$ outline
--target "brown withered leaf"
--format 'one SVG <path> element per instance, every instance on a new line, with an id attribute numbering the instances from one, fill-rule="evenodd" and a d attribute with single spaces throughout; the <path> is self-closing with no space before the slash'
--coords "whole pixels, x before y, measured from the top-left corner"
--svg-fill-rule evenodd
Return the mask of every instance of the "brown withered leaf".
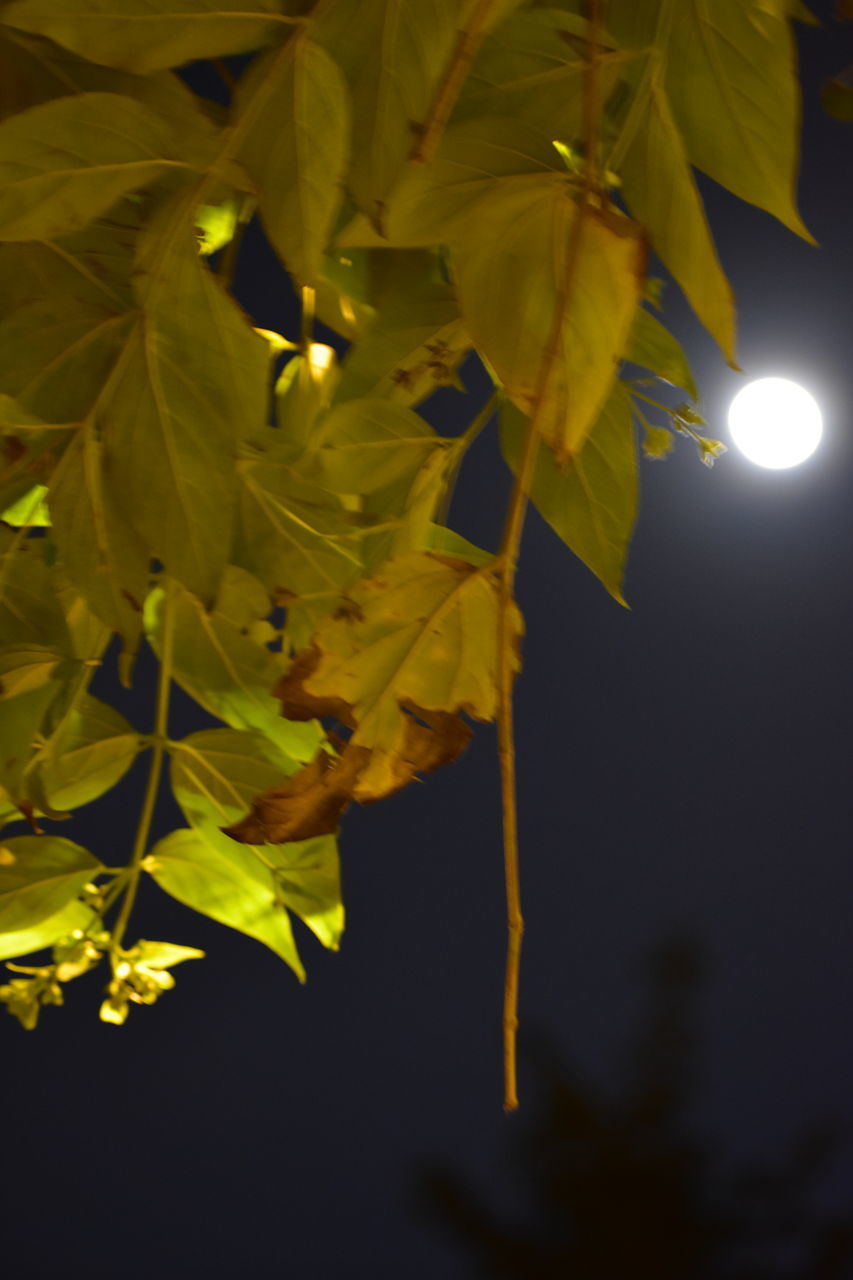
<path id="1" fill-rule="evenodd" d="M 243 843 L 256 844 L 299 841 L 334 833 L 343 812 L 351 802 L 353 785 L 369 754 L 365 749 L 347 746 L 338 760 L 321 750 L 314 759 L 277 787 L 267 791 L 255 798 L 250 813 L 239 822 L 222 830 L 232 838 Z"/>

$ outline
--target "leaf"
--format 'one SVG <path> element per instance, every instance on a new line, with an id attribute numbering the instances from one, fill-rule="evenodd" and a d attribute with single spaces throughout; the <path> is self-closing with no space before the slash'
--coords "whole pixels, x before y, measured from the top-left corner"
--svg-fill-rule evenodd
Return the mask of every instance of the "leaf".
<path id="1" fill-rule="evenodd" d="M 615 212 L 588 208 L 582 214 L 565 182 L 548 177 L 510 179 L 480 204 L 465 233 L 460 229 L 453 246 L 453 260 L 463 317 L 478 348 L 496 372 L 517 408 L 530 415 L 542 390 L 543 398 L 536 415 L 539 431 L 561 465 L 579 452 L 609 393 L 642 293 L 646 251 L 638 226 Z M 557 339 L 546 387 L 540 388 L 543 367 L 553 340 Z M 563 281 L 568 278 L 569 298 L 563 298 Z"/>
<path id="2" fill-rule="evenodd" d="M 287 604 L 299 600 L 298 608 L 303 620 L 296 623 L 301 642 L 308 642 L 304 630 L 334 607 L 342 591 L 362 574 L 361 541 L 365 531 L 359 514 L 348 510 L 343 500 L 302 476 L 291 462 L 280 458 L 282 440 L 278 431 L 268 431 L 255 448 L 247 447 L 237 464 L 240 489 L 238 532 L 233 555 L 235 561 L 262 581 L 272 596 Z M 288 627 L 294 627 L 293 612 L 289 614 Z"/>
<path id="3" fill-rule="evenodd" d="M 492 199 L 498 198 L 507 178 L 535 175 L 565 184 L 565 174 L 551 139 L 520 121 L 496 116 L 463 121 L 446 131 L 436 159 L 428 165 L 410 166 L 402 177 L 386 212 L 382 238 L 377 235 L 365 218 L 356 218 L 337 236 L 337 247 L 413 247 L 452 243 L 459 227 L 470 226 Z"/>
<path id="4" fill-rule="evenodd" d="M 42 528 L 50 526 L 51 521 L 46 501 L 47 487 L 43 485 L 35 485 L 0 514 L 0 521 L 13 527 Z"/>
<path id="5" fill-rule="evenodd" d="M 250 811 L 242 820 L 222 829 L 226 835 L 236 841 L 256 847 L 306 841 L 334 834 L 345 811 L 353 800 L 353 790 L 370 754 L 363 748 L 353 748 L 348 746 L 337 760 L 321 749 L 312 762 L 304 766 L 292 776 L 252 797 Z"/>
<path id="6" fill-rule="evenodd" d="M 135 286 L 144 309 L 129 337 L 115 383 L 100 410 L 104 420 L 104 448 L 130 524 L 165 568 L 208 603 L 214 596 L 230 551 L 236 500 L 234 460 L 239 431 L 261 425 L 265 419 L 269 349 L 197 256 L 190 228 L 180 225 L 180 209 L 168 206 L 146 232 Z"/>
<path id="7" fill-rule="evenodd" d="M 479 568 L 495 559 L 494 554 L 478 547 L 451 529 L 432 523 L 428 527 L 425 549 L 446 557 L 463 560 Z"/>
<path id="8" fill-rule="evenodd" d="M 318 480 L 322 487 L 338 493 L 365 494 L 372 493 L 413 475 L 422 467 L 430 453 L 447 448 L 451 442 L 441 439 L 424 420 L 411 410 L 379 398 L 362 398 L 348 401 L 333 408 L 318 425 L 311 452 L 318 469 Z"/>
<path id="9" fill-rule="evenodd" d="M 59 675 L 64 655 L 52 646 L 29 644 L 10 644 L 0 646 L 0 698 L 16 697 L 38 688 L 48 683 Z"/>
<path id="10" fill-rule="evenodd" d="M 686 356 L 680 344 L 652 313 L 644 308 L 638 308 L 624 354 L 624 360 L 649 370 L 662 380 L 685 390 L 694 400 L 698 399 L 698 391 Z"/>
<path id="11" fill-rule="evenodd" d="M 769 212 L 804 239 L 813 240 L 797 212 L 795 201 L 800 102 L 789 0 L 681 0 L 670 8 L 671 20 L 664 30 L 665 88 L 676 124 L 683 138 L 690 162 L 739 197 Z M 615 5 L 608 16 L 608 23 L 619 43 L 645 47 L 662 39 L 655 39 L 659 5 Z"/>
<path id="12" fill-rule="evenodd" d="M 61 837 L 47 836 L 19 836 L 5 840 L 0 848 L 0 932 L 20 931 L 34 926 L 54 915 L 75 898 L 85 885 L 104 869 L 100 861 L 81 846 Z"/>
<path id="13" fill-rule="evenodd" d="M 278 903 L 275 886 L 269 873 L 249 851 L 231 842 L 227 855 L 190 829 L 179 829 L 157 843 L 143 863 L 143 867 L 165 891 L 188 907 L 262 942 L 289 965 L 302 981 L 305 975 L 296 948 L 288 915 Z"/>
<path id="14" fill-rule="evenodd" d="M 261 222 L 284 264 L 300 284 L 313 284 L 320 273 L 321 260 L 342 195 L 348 155 L 350 130 L 348 92 L 340 71 L 324 49 L 301 33 L 257 60 L 239 83 L 235 98 L 236 128 L 244 130 L 237 155 L 257 185 Z"/>
<path id="15" fill-rule="evenodd" d="M 73 900 L 52 915 L 29 928 L 0 933 L 0 960 L 27 955 L 50 946 L 77 931 L 84 931 L 90 927 L 95 918 L 94 910 L 77 900 Z"/>
<path id="16" fill-rule="evenodd" d="M 330 714 L 355 727 L 343 758 L 363 747 L 369 755 L 351 790 L 359 801 L 376 800 L 406 785 L 416 772 L 429 770 L 456 756 L 466 743 L 469 731 L 457 717 L 460 712 L 487 722 L 496 715 L 498 584 L 488 569 L 473 570 L 469 564 L 428 553 L 411 553 L 388 563 L 383 570 L 349 590 L 349 604 L 317 629 L 311 649 L 301 654 L 278 687 L 284 712 L 292 720 Z M 521 616 L 514 610 L 512 624 L 516 639 L 521 635 Z"/>
<path id="17" fill-rule="evenodd" d="M 98 798 L 118 783 L 132 765 L 142 745 L 140 738 L 126 719 L 110 706 L 86 693 L 79 706 L 63 717 L 32 766 L 38 770 L 41 788 L 55 810 L 73 810 Z"/>
<path id="18" fill-rule="evenodd" d="M 4 746 L 0 758 L 0 783 L 11 805 L 16 807 L 28 800 L 22 789 L 22 778 L 31 759 L 38 747 L 37 736 L 50 708 L 62 688 L 58 682 L 50 682 L 17 697 L 0 700 L 0 740 Z"/>
<path id="19" fill-rule="evenodd" d="M 114 478 L 101 433 L 94 420 L 88 420 L 62 458 L 51 480 L 48 499 L 53 531 L 64 568 L 102 623 L 121 636 L 126 653 L 135 652 L 142 626 L 142 605 L 148 590 L 150 555 L 144 541 L 128 522 L 127 513 L 118 500 Z"/>
<path id="20" fill-rule="evenodd" d="M 285 773 L 294 773 L 299 767 L 298 762 L 279 750 L 263 735 L 230 729 L 211 729 L 198 732 L 171 745 L 171 781 L 173 792 L 188 822 L 206 836 L 231 822 L 244 812 L 257 792 L 277 784 Z"/>
<path id="21" fill-rule="evenodd" d="M 296 761 L 280 752 L 259 735 L 227 729 L 215 729 L 198 732 L 173 745 L 171 771 L 172 789 L 188 821 L 210 844 L 228 854 L 231 844 L 221 833 L 221 828 L 235 822 L 251 806 L 254 795 L 278 786 L 283 773 L 293 774 L 299 767 Z M 315 839 L 305 842 L 253 849 L 253 853 L 273 876 L 283 905 L 296 912 L 327 946 L 337 947 L 343 925 L 337 852 L 333 839 Z"/>
<path id="22" fill-rule="evenodd" d="M 453 49 L 460 19 L 458 0 L 360 0 L 356 22 L 350 0 L 332 0 L 316 20 L 313 35 L 340 67 L 348 83 L 353 103 L 353 138 L 348 184 L 356 203 L 377 227 L 383 222 L 386 201 L 418 136 L 418 128 L 425 120 L 437 86 Z"/>
<path id="23" fill-rule="evenodd" d="M 683 289 L 696 314 L 721 347 L 730 364 L 735 364 L 735 313 L 733 293 L 720 264 L 680 134 L 672 115 L 659 72 L 655 70 L 652 75 L 646 108 L 620 166 L 623 194 L 630 211 L 648 230 L 653 248 Z"/>
<path id="24" fill-rule="evenodd" d="M 189 592 L 174 583 L 175 607 L 174 673 L 176 681 L 204 708 L 222 719 L 233 728 L 258 731 L 297 761 L 311 758 L 321 738 L 316 726 L 287 724 L 280 716 L 278 704 L 271 691 L 281 674 L 280 661 L 264 646 L 249 638 L 245 618 L 235 618 L 224 610 L 222 594 L 210 612 Z M 270 605 L 263 588 L 247 572 L 231 566 L 222 580 L 225 591 L 234 583 L 251 604 L 254 619 L 265 617 Z M 146 634 L 159 653 L 164 592 L 159 588 L 150 594 L 145 609 Z"/>
<path id="25" fill-rule="evenodd" d="M 573 552 L 594 573 L 620 605 L 626 603 L 622 593 L 625 558 L 637 511 L 637 469 L 630 400 L 621 384 L 617 383 L 588 437 L 582 451 L 561 468 L 548 451 L 539 449 L 529 496 L 541 515 Z M 501 441 L 504 455 L 515 472 L 526 427 L 524 417 L 512 406 L 505 406 L 501 414 Z"/>
<path id="26" fill-rule="evenodd" d="M 228 0 L 225 8 L 220 0 L 14 0 L 3 9 L 3 23 L 35 34 L 43 35 L 93 61 L 141 73 L 211 57 L 248 51 L 266 43 L 289 21 L 275 0 Z"/>
<path id="27" fill-rule="evenodd" d="M 375 313 L 345 356 L 335 396 L 337 402 L 364 396 L 382 396 L 395 403 L 413 406 L 442 386 L 454 385 L 457 368 L 470 348 L 470 341 L 459 317 L 458 303 L 442 269 L 438 254 L 432 250 L 363 250 L 368 260 L 372 278 L 381 274 L 383 285 L 370 293 Z"/>
<path id="28" fill-rule="evenodd" d="M 174 144 L 168 121 L 138 101 L 115 94 L 83 93 L 35 106 L 0 123 L 0 240 L 12 241 L 53 238 L 72 233 L 103 214 L 122 196 L 150 184 L 174 167 L 184 167 Z"/>

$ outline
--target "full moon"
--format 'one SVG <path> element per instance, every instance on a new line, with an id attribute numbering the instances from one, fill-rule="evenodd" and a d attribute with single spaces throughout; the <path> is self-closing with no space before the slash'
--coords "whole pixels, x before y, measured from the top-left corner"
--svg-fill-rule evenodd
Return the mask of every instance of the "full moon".
<path id="1" fill-rule="evenodd" d="M 766 468 L 783 469 L 798 465 L 812 455 L 821 440 L 823 429 L 821 412 L 813 396 L 797 383 L 780 377 L 767 377 L 750 382 L 735 397 L 730 407 L 728 418 L 730 433 L 739 450 L 751 461 Z"/>

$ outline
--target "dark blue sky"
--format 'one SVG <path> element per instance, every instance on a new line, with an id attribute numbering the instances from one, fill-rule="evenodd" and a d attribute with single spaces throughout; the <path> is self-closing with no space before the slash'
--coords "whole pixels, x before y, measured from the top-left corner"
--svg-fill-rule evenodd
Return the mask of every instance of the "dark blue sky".
<path id="1" fill-rule="evenodd" d="M 703 1050 L 693 1118 L 723 1159 L 778 1154 L 804 1122 L 828 1114 L 853 1124 L 853 860 L 851 856 L 853 587 L 853 367 L 853 252 L 849 243 L 853 130 L 822 115 L 817 88 L 853 57 L 849 27 L 801 28 L 806 124 L 800 206 L 822 248 L 814 250 L 759 213 L 705 184 L 712 224 L 739 302 L 741 363 L 749 377 L 781 373 L 809 386 L 825 410 L 825 441 L 812 460 L 793 472 L 762 472 L 732 451 L 709 473 L 685 439 L 666 463 L 643 463 L 641 511 L 621 610 L 534 514 L 527 525 L 518 591 L 528 627 L 517 706 L 525 935 L 521 1018 L 553 1035 L 568 1059 L 599 1083 L 617 1080 L 645 994 L 647 949 L 675 931 L 692 937 L 706 960 L 699 1024 Z M 523 1059 L 520 1115 L 501 1112 L 499 1024 L 504 944 L 499 798 L 493 731 L 486 726 L 458 763 L 384 804 L 347 814 L 341 840 L 348 927 L 340 954 L 331 956 L 298 931 L 310 979 L 304 989 L 263 946 L 206 921 L 146 886 L 132 931 L 207 949 L 207 959 L 179 970 L 177 990 L 118 1029 L 97 1023 L 98 979 L 71 985 L 65 1010 L 47 1010 L 34 1034 L 4 1019 L 4 1252 L 18 1253 L 21 1280 L 71 1268 L 94 1279 L 249 1275 L 434 1279 L 472 1274 L 451 1239 L 419 1217 L 413 1193 L 419 1164 L 437 1158 L 468 1171 L 510 1211 L 519 1200 L 507 1173 L 507 1133 L 527 1124 L 537 1090 Z M 496 546 L 506 479 L 492 434 L 479 440 L 458 491 L 451 522 L 480 545 Z M 725 408 L 739 383 L 669 285 L 665 312 L 692 359 L 712 434 L 725 436 Z M 138 766 L 110 800 L 80 813 L 71 834 L 111 863 L 125 858 L 128 807 L 136 806 L 145 774 Z M 241 266 L 242 298 L 262 325 L 292 331 L 292 305 L 271 286 L 266 263 L 250 248 Z M 823 1187 L 826 1203 L 853 1202 L 853 1135 Z M 126 705 L 141 730 L 150 727 L 150 663 Z M 172 731 L 179 737 L 205 721 L 178 695 Z M 158 835 L 179 824 L 165 794 Z M 463 406 L 448 396 L 441 409 L 448 430 Z"/>

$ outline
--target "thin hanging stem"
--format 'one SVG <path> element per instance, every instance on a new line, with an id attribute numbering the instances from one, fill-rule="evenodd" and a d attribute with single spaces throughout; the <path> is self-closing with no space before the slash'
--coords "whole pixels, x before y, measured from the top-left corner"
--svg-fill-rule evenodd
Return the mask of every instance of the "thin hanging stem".
<path id="1" fill-rule="evenodd" d="M 127 869 L 127 884 L 122 904 L 111 934 L 111 945 L 114 950 L 120 947 L 137 894 L 142 870 L 142 862 L 146 853 L 168 738 L 168 720 L 171 686 L 174 640 L 175 609 L 173 585 L 167 581 L 165 591 L 162 639 L 156 698 L 155 723 L 152 738 L 152 752 L 147 783 L 130 862 Z"/>
<path id="2" fill-rule="evenodd" d="M 600 106 L 597 67 L 597 36 L 601 21 L 601 0 L 588 0 L 589 51 L 584 90 L 584 138 L 585 168 L 582 193 L 572 225 L 565 266 L 555 302 L 554 315 L 535 390 L 532 414 L 529 418 L 495 567 L 499 577 L 498 663 L 498 749 L 501 780 L 505 885 L 507 909 L 507 945 L 503 1008 L 504 1109 L 508 1112 L 517 1109 L 517 1055 L 518 1001 L 521 949 L 524 927 L 520 889 L 517 802 L 512 688 L 517 663 L 513 629 L 514 611 L 513 592 L 524 521 L 540 438 L 539 424 L 546 404 L 549 385 L 558 361 L 561 337 L 574 291 L 586 218 L 591 200 L 599 189 L 599 122 Z"/>

